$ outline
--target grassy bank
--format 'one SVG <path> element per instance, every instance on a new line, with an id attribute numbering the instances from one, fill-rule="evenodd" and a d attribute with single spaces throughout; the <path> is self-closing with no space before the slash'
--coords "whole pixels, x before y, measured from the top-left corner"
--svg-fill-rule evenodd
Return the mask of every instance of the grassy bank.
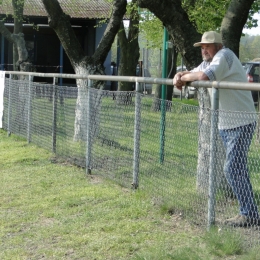
<path id="1" fill-rule="evenodd" d="M 1 239 L 0 250 L 0 259 L 110 259 L 159 260 L 176 259 L 180 260 L 197 259 L 258 259 L 257 249 L 247 251 L 243 246 L 240 239 L 232 233 L 212 230 L 208 233 L 190 224 L 178 215 L 171 215 L 166 211 L 151 203 L 149 196 L 140 191 L 129 190 L 96 176 L 87 176 L 83 169 L 67 164 L 56 164 L 52 158 L 52 154 L 31 144 L 27 144 L 26 140 L 13 135 L 8 138 L 5 131 L 0 130 L 0 194 L 0 235 Z"/>

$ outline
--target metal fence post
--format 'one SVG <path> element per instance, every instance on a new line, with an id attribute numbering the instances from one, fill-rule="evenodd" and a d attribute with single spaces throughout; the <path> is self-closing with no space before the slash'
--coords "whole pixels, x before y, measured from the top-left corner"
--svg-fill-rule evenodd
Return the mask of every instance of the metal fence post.
<path id="1" fill-rule="evenodd" d="M 139 88 L 139 82 L 136 82 L 136 88 L 135 107 L 135 114 L 134 133 L 134 145 L 133 164 L 133 180 L 132 187 L 135 189 L 137 189 L 139 184 L 139 170 L 140 150 L 140 130 L 141 118 L 141 94 Z"/>
<path id="2" fill-rule="evenodd" d="M 216 200 L 215 202 L 216 186 L 216 166 L 217 162 L 216 153 L 217 144 L 218 124 L 218 119 L 219 97 L 219 90 L 216 88 L 212 87 L 211 113 L 211 117 L 210 148 L 210 155 L 209 176 L 209 186 L 208 207 L 208 228 L 209 230 L 211 226 L 215 224 L 215 206 Z"/>
<path id="3" fill-rule="evenodd" d="M 27 121 L 28 119 L 27 130 L 27 142 L 30 143 L 31 141 L 31 133 L 32 117 L 32 110 L 31 112 L 32 108 L 32 82 L 33 76 L 31 75 L 29 75 L 29 88 L 28 92 L 29 90 L 28 97 L 28 117 Z"/>
<path id="4" fill-rule="evenodd" d="M 88 79 L 87 96 L 87 120 L 86 125 L 87 129 L 86 146 L 86 172 L 87 174 L 91 174 L 91 153 L 92 148 L 91 131 L 91 92 L 91 88 L 93 84 L 92 80 Z"/>
<path id="5" fill-rule="evenodd" d="M 9 88 L 8 103 L 8 109 L 7 124 L 7 132 L 8 138 L 11 134 L 11 116 L 12 110 L 11 112 L 12 100 L 12 85 L 11 83 L 13 76 L 14 75 L 10 74 L 9 83 Z"/>
<path id="6" fill-rule="evenodd" d="M 164 84 L 162 85 L 161 96 L 161 113 L 160 132 L 160 163 L 163 163 L 164 161 L 164 155 L 165 137 L 165 127 L 166 121 L 165 123 L 166 103 L 166 85 Z M 167 78 L 167 59 L 168 43 L 168 39 L 169 37 L 167 29 L 164 27 L 163 47 L 163 67 L 162 78 Z"/>
<path id="7" fill-rule="evenodd" d="M 53 80 L 53 114 L 52 131 L 52 152 L 55 153 L 56 153 L 56 142 L 57 126 L 57 94 L 56 77 L 54 77 Z"/>

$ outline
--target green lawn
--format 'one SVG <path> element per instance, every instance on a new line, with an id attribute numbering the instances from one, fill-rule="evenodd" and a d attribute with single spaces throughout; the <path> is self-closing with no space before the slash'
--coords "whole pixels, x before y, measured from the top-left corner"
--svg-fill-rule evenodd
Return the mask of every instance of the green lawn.
<path id="1" fill-rule="evenodd" d="M 0 260 L 27 259 L 107 259 L 116 260 L 120 259 L 159 260 L 175 259 L 179 260 L 212 259 L 258 259 L 259 247 L 248 251 L 241 242 L 241 237 L 237 236 L 235 232 L 217 231 L 206 232 L 201 227 L 193 225 L 178 214 L 169 214 L 168 209 L 156 204 L 146 192 L 124 188 L 112 182 L 102 178 L 98 174 L 86 176 L 85 170 L 67 163 L 56 163 L 51 153 L 32 144 L 27 144 L 26 140 L 14 135 L 8 138 L 6 131 L 0 130 L 0 175 L 1 181 L 0 194 L 0 256 Z"/>

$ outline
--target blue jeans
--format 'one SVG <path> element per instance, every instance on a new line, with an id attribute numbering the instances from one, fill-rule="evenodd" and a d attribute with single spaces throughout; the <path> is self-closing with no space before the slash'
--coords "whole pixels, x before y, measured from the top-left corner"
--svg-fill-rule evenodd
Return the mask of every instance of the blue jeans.
<path id="1" fill-rule="evenodd" d="M 240 205 L 240 214 L 252 218 L 259 218 L 258 210 L 256 205 L 254 201 L 254 197 L 252 187 L 249 176 L 247 164 L 247 158 L 249 147 L 251 143 L 253 135 L 256 126 L 256 122 L 251 124 L 231 129 L 219 130 L 220 135 L 223 141 L 226 152 L 226 160 L 224 166 L 224 172 L 228 182 L 237 198 Z"/>

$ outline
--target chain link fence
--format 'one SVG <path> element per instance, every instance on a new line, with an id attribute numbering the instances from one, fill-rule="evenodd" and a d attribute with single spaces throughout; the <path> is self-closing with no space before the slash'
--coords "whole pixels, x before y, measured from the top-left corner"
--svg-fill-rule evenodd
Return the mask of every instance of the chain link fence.
<path id="1" fill-rule="evenodd" d="M 87 172 L 96 175 L 100 175 L 114 180 L 118 183 L 129 188 L 134 187 L 150 195 L 154 204 L 166 208 L 172 214 L 177 214 L 187 219 L 192 223 L 205 229 L 211 222 L 221 229 L 227 228 L 222 221 L 239 213 L 239 207 L 236 197 L 227 182 L 223 172 L 225 153 L 222 141 L 218 133 L 216 125 L 219 111 L 188 105 L 178 102 L 165 101 L 135 92 L 113 92 L 85 87 L 56 86 L 51 84 L 40 84 L 30 81 L 6 79 L 4 97 L 4 107 L 3 126 L 7 131 L 27 138 L 28 142 L 32 142 L 55 153 L 55 160 L 69 162 L 82 167 L 86 167 Z M 256 118 L 256 128 L 248 154 L 248 167 L 254 195 L 254 202 L 260 209 L 260 167 L 259 156 L 260 142 L 258 113 L 242 113 L 222 111 L 229 120 L 247 120 L 251 118 Z M 260 242 L 260 227 L 255 225 L 236 229 L 238 235 L 244 236 L 246 244 L 253 245 Z M 202 124 L 199 118 L 202 113 L 208 121 Z"/>

